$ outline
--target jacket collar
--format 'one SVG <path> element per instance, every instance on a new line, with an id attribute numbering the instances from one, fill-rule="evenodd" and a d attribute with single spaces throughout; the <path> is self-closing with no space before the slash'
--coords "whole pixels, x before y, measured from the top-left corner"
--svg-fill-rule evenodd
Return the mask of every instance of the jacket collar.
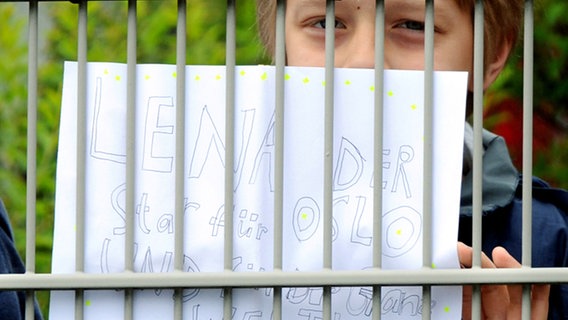
<path id="1" fill-rule="evenodd" d="M 482 170 L 483 175 L 482 182 L 482 209 L 484 216 L 511 203 L 515 195 L 515 192 L 519 183 L 519 175 L 510 158 L 507 147 L 503 138 L 488 131 L 484 130 L 482 138 L 484 151 L 483 155 Z M 464 156 L 464 174 L 462 178 L 460 213 L 461 215 L 472 216 L 473 179 L 472 166 L 468 161 L 471 157 Z M 466 139 L 464 155 L 468 153 L 472 155 L 471 144 L 467 143 L 468 130 L 466 128 Z"/>

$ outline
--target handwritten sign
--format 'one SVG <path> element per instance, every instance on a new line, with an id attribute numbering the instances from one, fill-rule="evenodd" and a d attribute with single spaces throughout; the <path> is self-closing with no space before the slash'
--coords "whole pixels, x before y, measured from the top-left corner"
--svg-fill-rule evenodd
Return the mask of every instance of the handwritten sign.
<path id="1" fill-rule="evenodd" d="M 272 270 L 275 133 L 275 69 L 270 66 L 245 66 L 236 68 L 235 129 L 235 159 L 225 159 L 225 66 L 189 66 L 186 71 L 185 172 L 174 172 L 175 148 L 176 68 L 170 65 L 137 65 L 136 140 L 126 142 L 126 64 L 89 63 L 87 83 L 87 128 L 86 163 L 86 192 L 85 271 L 91 273 L 116 273 L 124 270 L 126 144 L 133 144 L 135 152 L 135 251 L 133 259 L 136 272 L 169 272 L 173 271 L 174 223 L 174 178 L 182 173 L 185 181 L 184 271 L 223 271 L 224 197 L 224 169 L 228 160 L 234 163 L 234 251 L 233 266 L 235 272 L 259 272 Z M 383 181 L 373 181 L 374 75 L 372 70 L 337 69 L 335 76 L 335 105 L 333 146 L 333 268 L 337 270 L 363 270 L 372 266 L 372 193 L 375 186 L 383 189 L 383 212 L 382 267 L 386 269 L 413 269 L 422 267 L 422 189 L 424 132 L 423 127 L 423 73 L 416 71 L 386 71 L 384 92 Z M 326 84 L 323 69 L 287 67 L 285 71 L 285 100 L 283 257 L 284 271 L 316 271 L 322 268 L 324 92 Z M 434 147 L 433 268 L 458 268 L 456 247 L 467 78 L 466 73 L 444 72 L 435 74 Z M 65 66 L 58 164 L 53 273 L 74 273 L 75 240 L 77 64 L 68 61 Z M 422 310 L 421 287 L 384 287 L 381 293 L 383 319 L 420 319 Z M 283 319 L 321 319 L 322 288 L 285 288 L 283 294 Z M 371 315 L 372 288 L 334 288 L 333 293 L 333 319 L 368 319 Z M 223 298 L 220 289 L 186 289 L 183 296 L 185 319 L 221 319 Z M 272 289 L 235 289 L 233 319 L 270 319 L 272 311 Z M 172 290 L 135 290 L 134 311 L 136 319 L 167 319 L 173 316 Z M 121 319 L 123 315 L 123 291 L 94 291 L 85 292 L 85 319 Z M 434 319 L 455 319 L 461 317 L 461 287 L 434 287 L 431 308 Z M 74 319 L 73 292 L 53 292 L 51 302 L 51 317 L 58 319 Z"/>

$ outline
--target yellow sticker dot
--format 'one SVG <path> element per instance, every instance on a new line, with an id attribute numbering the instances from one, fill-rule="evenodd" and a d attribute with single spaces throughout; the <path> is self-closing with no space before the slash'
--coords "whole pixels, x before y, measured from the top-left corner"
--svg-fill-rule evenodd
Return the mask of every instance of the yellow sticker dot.
<path id="1" fill-rule="evenodd" d="M 90 300 L 86 300 L 85 303 L 86 306 L 91 306 L 91 301 Z"/>
<path id="2" fill-rule="evenodd" d="M 350 85 L 351 83 L 351 81 L 350 80 L 346 80 L 345 83 L 345 85 Z"/>
<path id="3" fill-rule="evenodd" d="M 199 81 L 200 80 L 200 76 L 198 75 L 196 75 L 195 78 L 196 81 Z"/>
<path id="4" fill-rule="evenodd" d="M 240 73 L 241 76 L 243 76 L 247 73 L 243 70 L 241 70 Z"/>
<path id="5" fill-rule="evenodd" d="M 375 86 L 370 86 L 369 90 L 370 88 L 370 91 L 374 92 L 375 90 Z"/>
<path id="6" fill-rule="evenodd" d="M 306 213 L 302 213 L 301 216 L 302 219 L 305 220 L 307 219 L 307 214 Z"/>
<path id="7" fill-rule="evenodd" d="M 149 75 L 145 75 L 145 80 L 149 80 L 150 78 L 150 76 Z"/>
<path id="8" fill-rule="evenodd" d="M 265 72 L 261 75 L 261 79 L 263 80 L 267 80 L 268 76 L 266 72 Z"/>
<path id="9" fill-rule="evenodd" d="M 117 75 L 116 77 L 115 75 L 115 80 L 120 81 L 121 79 L 121 77 Z"/>
<path id="10" fill-rule="evenodd" d="M 401 235 L 402 234 L 402 230 L 400 229 L 399 228 L 396 232 L 397 235 Z"/>
<path id="11" fill-rule="evenodd" d="M 310 79 L 309 81 L 309 78 L 306 77 L 302 80 L 304 81 L 302 82 L 306 84 L 309 83 Z"/>
<path id="12" fill-rule="evenodd" d="M 288 80 L 292 79 L 290 78 L 292 77 L 288 74 L 285 74 L 285 78 L 283 79 Z"/>
<path id="13" fill-rule="evenodd" d="M 326 82 L 324 81 L 322 81 L 322 86 L 324 86 L 325 88 Z"/>
<path id="14" fill-rule="evenodd" d="M 109 72 L 108 69 L 104 69 L 103 73 L 106 75 L 110 73 Z"/>
<path id="15" fill-rule="evenodd" d="M 216 75 L 215 79 L 218 80 L 220 80 L 222 78 L 221 75 Z"/>
<path id="16" fill-rule="evenodd" d="M 450 312 L 450 308 L 451 307 L 447 306 L 445 307 L 444 308 L 444 312 L 449 313 Z"/>
<path id="17" fill-rule="evenodd" d="M 416 110 L 417 109 L 417 105 L 416 104 L 412 104 L 411 107 L 412 110 Z"/>
<path id="18" fill-rule="evenodd" d="M 173 72 L 172 75 L 173 78 L 176 78 L 177 76 L 177 72 Z"/>
<path id="19" fill-rule="evenodd" d="M 436 269 L 436 264 L 434 263 L 431 264 L 432 269 Z"/>
<path id="20" fill-rule="evenodd" d="M 392 97 L 394 95 L 393 91 L 388 91 L 387 95 L 388 93 L 388 96 Z"/>

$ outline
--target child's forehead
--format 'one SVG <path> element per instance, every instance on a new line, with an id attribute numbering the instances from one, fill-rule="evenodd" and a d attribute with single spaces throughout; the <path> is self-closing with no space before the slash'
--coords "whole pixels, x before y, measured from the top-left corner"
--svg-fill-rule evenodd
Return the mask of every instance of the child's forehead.
<path id="1" fill-rule="evenodd" d="M 425 0 L 385 0 L 384 5 L 386 9 L 395 10 L 424 10 L 425 6 Z M 458 0 L 437 0 L 433 2 L 437 13 L 444 11 L 450 8 L 453 9 L 459 7 Z M 374 7 L 376 0 L 335 0 L 337 6 L 342 7 L 344 6 L 349 7 L 355 5 L 371 5 Z M 320 6 L 324 8 L 327 2 L 326 0 L 287 0 L 288 3 L 292 2 L 299 6 L 314 7 Z"/>

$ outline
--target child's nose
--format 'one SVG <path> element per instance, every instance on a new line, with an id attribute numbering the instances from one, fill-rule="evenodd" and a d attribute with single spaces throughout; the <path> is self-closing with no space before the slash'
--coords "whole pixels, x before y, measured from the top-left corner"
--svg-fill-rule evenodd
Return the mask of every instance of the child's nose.
<path id="1" fill-rule="evenodd" d="M 357 44 L 360 48 L 356 50 L 352 50 L 352 51 L 346 54 L 343 65 L 339 67 L 354 68 L 374 68 L 374 47 L 371 42 L 371 45 L 365 44 Z"/>
<path id="2" fill-rule="evenodd" d="M 341 67 L 354 68 L 374 68 L 374 55 L 375 51 L 374 44 L 374 31 L 372 26 L 370 26 L 364 30 L 359 30 L 346 46 L 343 58 L 342 56 L 343 64 Z"/>

